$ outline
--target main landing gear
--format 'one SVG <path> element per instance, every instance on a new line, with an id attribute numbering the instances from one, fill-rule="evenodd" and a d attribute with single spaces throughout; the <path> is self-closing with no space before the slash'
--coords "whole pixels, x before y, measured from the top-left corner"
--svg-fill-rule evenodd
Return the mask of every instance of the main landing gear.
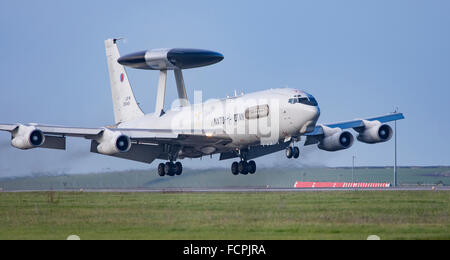
<path id="1" fill-rule="evenodd" d="M 174 163 L 172 162 L 167 162 L 164 164 L 165 163 L 160 163 L 158 166 L 158 172 L 159 176 L 163 176 L 167 175 L 170 176 L 181 175 L 182 173 L 183 168 L 181 163 L 179 162 Z"/>
<path id="2" fill-rule="evenodd" d="M 256 163 L 252 160 L 248 162 L 246 160 L 242 160 L 239 162 L 233 162 L 231 167 L 231 171 L 233 175 L 237 175 L 239 174 L 246 175 L 250 173 L 250 174 L 254 174 L 256 171 Z"/>
<path id="3" fill-rule="evenodd" d="M 286 156 L 288 159 L 295 158 L 295 159 L 299 158 L 300 152 L 299 148 L 297 146 L 291 147 L 291 146 L 286 148 Z"/>
<path id="4" fill-rule="evenodd" d="M 243 150 L 238 150 L 239 158 L 240 156 L 240 161 L 238 162 L 233 162 L 231 166 L 231 171 L 233 175 L 237 175 L 242 174 L 242 175 L 253 174 L 256 172 L 256 164 L 253 160 L 247 161 L 248 150 L 246 149 L 241 149 Z"/>

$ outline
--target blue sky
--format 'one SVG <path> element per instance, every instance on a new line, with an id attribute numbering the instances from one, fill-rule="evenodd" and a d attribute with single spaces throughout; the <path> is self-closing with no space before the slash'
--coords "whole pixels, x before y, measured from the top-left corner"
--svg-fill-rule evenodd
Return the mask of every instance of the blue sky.
<path id="1" fill-rule="evenodd" d="M 103 40 L 112 37 L 127 37 L 118 47 L 123 54 L 146 49 L 168 47 L 202 48 L 221 52 L 226 58 L 220 63 L 209 67 L 189 70 L 184 72 L 189 97 L 193 97 L 194 90 L 203 90 L 203 98 L 224 97 L 235 90 L 248 92 L 287 86 L 308 91 L 317 98 L 322 111 L 320 122 L 327 123 L 388 113 L 397 105 L 407 118 L 398 123 L 399 133 L 399 165 L 450 165 L 449 117 L 450 103 L 450 1 L 379 0 L 374 1 L 114 1 L 0 1 L 0 123 L 31 122 L 76 126 L 101 126 L 113 123 L 112 106 Z M 89 141 L 69 139 L 67 152 L 42 150 L 18 151 L 9 146 L 9 133 L 0 133 L 0 176 L 21 175 L 36 172 L 83 172 L 122 169 L 143 169 L 155 167 L 89 153 Z M 393 142 L 371 145 L 357 142 L 350 150 L 333 153 L 319 151 L 315 148 L 303 149 L 303 160 L 286 160 L 281 152 L 256 162 L 265 166 L 288 163 L 293 166 L 310 165 L 325 165 L 332 166 L 351 165 L 351 155 L 357 155 L 357 165 L 393 165 Z M 158 73 L 128 69 L 128 73 L 136 96 L 145 112 L 153 112 Z M 185 167 L 220 165 L 228 168 L 231 161 L 217 163 L 217 158 L 205 159 L 200 163 L 196 160 L 185 160 Z M 168 99 L 174 99 L 176 95 L 174 79 L 169 75 Z"/>

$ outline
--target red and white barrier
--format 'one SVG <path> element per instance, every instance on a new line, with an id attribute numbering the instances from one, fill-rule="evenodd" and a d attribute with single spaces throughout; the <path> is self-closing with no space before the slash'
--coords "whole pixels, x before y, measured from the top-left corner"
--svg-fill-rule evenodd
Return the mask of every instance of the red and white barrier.
<path id="1" fill-rule="evenodd" d="M 296 182 L 294 187 L 297 188 L 388 188 L 391 186 L 390 183 L 359 183 L 337 182 Z"/>

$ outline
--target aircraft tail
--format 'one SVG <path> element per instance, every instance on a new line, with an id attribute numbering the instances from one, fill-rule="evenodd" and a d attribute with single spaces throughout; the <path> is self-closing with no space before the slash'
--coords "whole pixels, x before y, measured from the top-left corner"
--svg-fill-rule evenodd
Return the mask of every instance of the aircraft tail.
<path id="1" fill-rule="evenodd" d="M 124 67 L 117 62 L 120 56 L 115 39 L 107 39 L 105 42 L 105 46 L 110 80 L 112 95 L 115 122 L 116 124 L 136 119 L 144 115 L 135 98 Z"/>

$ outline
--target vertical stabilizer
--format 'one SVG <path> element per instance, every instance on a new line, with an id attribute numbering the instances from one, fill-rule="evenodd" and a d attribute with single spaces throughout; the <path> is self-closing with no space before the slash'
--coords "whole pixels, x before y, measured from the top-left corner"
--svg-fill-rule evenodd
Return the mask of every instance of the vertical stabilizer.
<path id="1" fill-rule="evenodd" d="M 120 56 L 115 39 L 107 39 L 105 42 L 105 46 L 110 80 L 112 95 L 115 122 L 116 124 L 136 119 L 144 115 L 144 114 L 137 103 L 132 91 L 126 72 L 124 67 L 117 62 Z"/>

